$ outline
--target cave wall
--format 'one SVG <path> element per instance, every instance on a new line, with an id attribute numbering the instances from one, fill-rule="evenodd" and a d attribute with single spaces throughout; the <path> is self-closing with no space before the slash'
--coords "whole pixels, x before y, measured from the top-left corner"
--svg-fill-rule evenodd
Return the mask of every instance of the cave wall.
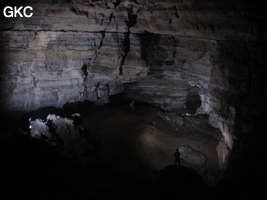
<path id="1" fill-rule="evenodd" d="M 193 87 L 197 87 L 201 100 L 201 106 L 197 112 L 209 114 L 211 124 L 220 130 L 224 138 L 218 146 L 218 154 L 222 167 L 226 162 L 228 153 L 233 147 L 236 129 L 247 132 L 251 132 L 255 119 L 247 116 L 254 112 L 253 117 L 258 117 L 261 106 L 250 106 L 264 104 L 263 100 L 266 96 L 266 82 L 262 75 L 266 73 L 265 67 L 266 59 L 266 31 L 264 27 L 265 14 L 264 7 L 251 1 L 209 1 L 181 0 L 177 1 L 123 0 L 104 1 L 80 0 L 53 0 L 45 2 L 29 1 L 24 1 L 22 5 L 30 4 L 33 8 L 33 16 L 29 18 L 1 18 L 1 48 L 1 110 L 10 111 L 30 111 L 42 106 L 55 106 L 60 107 L 67 102 L 89 100 L 99 104 L 109 103 L 109 96 L 125 91 L 129 98 L 147 102 L 172 112 L 176 112 L 185 106 L 189 92 Z M 21 5 L 18 1 L 1 2 L 1 8 L 7 5 Z M 247 123 L 243 125 L 243 118 Z"/>

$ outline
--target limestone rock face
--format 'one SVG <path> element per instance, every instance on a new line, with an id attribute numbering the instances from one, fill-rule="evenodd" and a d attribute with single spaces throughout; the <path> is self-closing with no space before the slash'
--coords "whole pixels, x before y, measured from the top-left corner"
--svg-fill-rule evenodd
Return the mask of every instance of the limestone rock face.
<path id="1" fill-rule="evenodd" d="M 266 96 L 266 80 L 262 78 L 266 71 L 266 29 L 264 24 L 266 20 L 265 9 L 259 4 L 239 0 L 235 1 L 196 1 L 190 0 L 184 1 L 115 0 L 111 1 L 75 0 L 68 1 L 60 0 L 42 1 L 16 1 L 0 2 L 1 8 L 8 5 L 24 5 L 28 4 L 33 7 L 33 16 L 29 18 L 5 18 L 1 16 L 0 28 L 1 76 L 1 110 L 10 111 L 29 111 L 46 106 L 54 106 L 61 107 L 67 102 L 89 100 L 99 104 L 109 103 L 109 96 L 125 91 L 127 97 L 134 100 L 148 102 L 170 112 L 179 112 L 193 101 L 200 99 L 201 103 L 198 107 L 194 104 L 197 113 L 209 114 L 211 124 L 219 129 L 224 137 L 222 147 L 233 149 L 235 127 L 248 134 L 256 123 L 254 119 L 259 117 L 257 113 L 263 108 L 255 101 L 260 101 L 262 105 Z M 242 123 L 243 120 L 252 123 Z"/>

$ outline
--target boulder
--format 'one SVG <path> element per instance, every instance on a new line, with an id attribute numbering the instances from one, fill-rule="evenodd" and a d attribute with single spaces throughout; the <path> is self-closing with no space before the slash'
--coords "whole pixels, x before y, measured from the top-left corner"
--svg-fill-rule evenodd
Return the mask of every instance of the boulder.
<path id="1" fill-rule="evenodd" d="M 193 165 L 198 166 L 204 166 L 207 160 L 207 158 L 203 153 L 196 150 L 187 145 L 184 145 L 179 147 L 179 151 L 181 155 L 180 158 L 185 161 Z"/>

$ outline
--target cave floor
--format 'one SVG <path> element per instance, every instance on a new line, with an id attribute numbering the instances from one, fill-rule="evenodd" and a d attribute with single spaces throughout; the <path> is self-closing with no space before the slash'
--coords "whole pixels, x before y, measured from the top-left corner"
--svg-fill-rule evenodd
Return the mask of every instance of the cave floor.
<path id="1" fill-rule="evenodd" d="M 124 104 L 115 106 L 105 106 L 94 109 L 81 111 L 82 119 L 82 126 L 88 129 L 91 129 L 93 134 L 101 143 L 101 149 L 98 155 L 103 160 L 114 168 L 127 173 L 138 174 L 153 170 L 160 170 L 167 166 L 174 164 L 174 153 L 177 148 L 183 145 L 188 145 L 194 149 L 203 153 L 207 158 L 207 163 L 203 166 L 199 166 L 193 165 L 181 159 L 181 165 L 195 170 L 203 177 L 205 182 L 209 185 L 214 185 L 218 180 L 219 171 L 216 148 L 220 138 L 218 131 L 208 125 L 208 121 L 207 116 L 197 116 L 185 117 L 183 125 L 177 128 L 172 127 L 158 116 L 157 113 L 160 112 L 157 108 L 145 105 L 136 106 L 134 112 L 130 112 L 129 106 Z"/>
<path id="2" fill-rule="evenodd" d="M 208 116 L 190 116 L 180 117 L 184 122 L 180 127 L 173 127 L 159 116 L 166 113 L 154 107 L 136 104 L 134 113 L 130 112 L 129 104 L 118 104 L 84 108 L 79 110 L 82 117 L 82 126 L 90 131 L 93 140 L 99 145 L 94 152 L 82 156 L 80 162 L 73 162 L 62 156 L 62 149 L 58 146 L 51 146 L 42 140 L 34 139 L 24 135 L 14 136 L 1 140 L 1 155 L 4 169 L 0 174 L 2 182 L 0 184 L 1 188 L 5 188 L 5 193 L 14 199 L 38 195 L 44 199 L 52 196 L 62 199 L 70 197 L 103 197 L 108 198 L 112 195 L 119 199 L 139 199 L 143 197 L 158 199 L 168 199 L 178 192 L 186 199 L 197 198 L 201 195 L 214 199 L 218 192 L 212 188 L 205 187 L 216 184 L 219 171 L 217 161 L 216 147 L 220 139 L 218 132 L 208 124 Z M 182 145 L 188 145 L 207 156 L 207 163 L 202 167 L 193 165 L 181 159 L 181 167 L 174 166 L 174 151 Z M 204 178 L 205 185 L 200 178 Z"/>

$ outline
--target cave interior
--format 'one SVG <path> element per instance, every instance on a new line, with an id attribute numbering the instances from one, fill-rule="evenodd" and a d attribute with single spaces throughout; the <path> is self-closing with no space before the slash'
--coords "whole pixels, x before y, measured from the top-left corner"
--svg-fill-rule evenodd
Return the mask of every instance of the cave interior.
<path id="1" fill-rule="evenodd" d="M 266 6 L 256 1 L 247 0 L 203 1 L 187 0 L 167 1 L 135 0 L 77 0 L 17 1 L 12 0 L 0 2 L 1 11 L 7 6 L 31 6 L 34 14 L 29 18 L 14 17 L 8 18 L 0 16 L 0 109 L 2 130 L 0 135 L 1 173 L 1 188 L 3 195 L 13 199 L 24 197 L 46 199 L 52 196 L 62 199 L 71 197 L 78 198 L 100 198 L 138 199 L 142 198 L 169 199 L 175 195 L 183 199 L 255 199 L 266 195 L 267 178 L 266 119 L 267 79 Z M 174 153 L 176 149 L 180 151 L 179 166 L 175 164 Z"/>

